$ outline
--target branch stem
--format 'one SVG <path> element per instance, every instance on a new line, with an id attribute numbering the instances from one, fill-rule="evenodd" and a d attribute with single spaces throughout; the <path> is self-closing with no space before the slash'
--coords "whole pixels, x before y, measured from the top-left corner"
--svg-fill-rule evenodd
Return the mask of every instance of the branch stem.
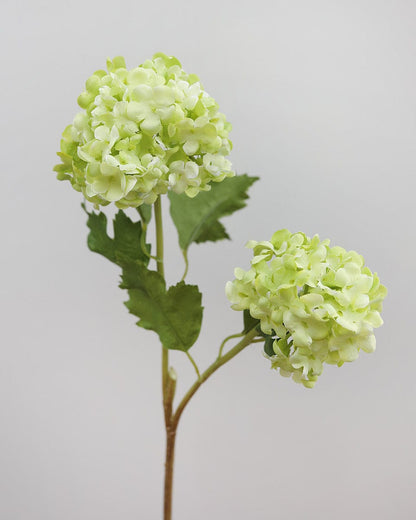
<path id="1" fill-rule="evenodd" d="M 224 339 L 220 346 L 219 352 L 218 354 L 218 358 L 221 358 L 222 356 L 223 350 L 227 342 L 232 339 L 237 338 L 244 336 L 244 333 L 238 333 L 230 335 Z"/>
<path id="2" fill-rule="evenodd" d="M 171 426 L 176 431 L 180 418 L 185 408 L 193 396 L 203 383 L 219 368 L 233 358 L 251 343 L 258 334 L 258 332 L 255 327 L 248 332 L 232 349 L 222 356 L 217 358 L 201 375 L 196 382 L 192 385 L 179 404 L 172 418 Z"/>

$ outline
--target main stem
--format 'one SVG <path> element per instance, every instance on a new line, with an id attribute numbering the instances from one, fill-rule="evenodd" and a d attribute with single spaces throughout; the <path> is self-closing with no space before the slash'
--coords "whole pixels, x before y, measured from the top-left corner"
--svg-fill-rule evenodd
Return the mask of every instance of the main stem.
<path id="1" fill-rule="evenodd" d="M 172 429 L 172 406 L 175 389 L 176 381 L 169 373 L 169 355 L 168 350 L 162 346 L 162 388 L 164 415 L 166 434 L 166 448 L 165 471 L 164 496 L 164 520 L 171 520 L 172 514 L 172 500 L 173 478 L 174 456 L 176 429 Z M 154 205 L 155 222 L 156 232 L 156 246 L 157 268 L 159 274 L 164 278 L 164 258 L 163 235 L 162 210 L 161 196 L 159 196 Z"/>
<path id="2" fill-rule="evenodd" d="M 176 429 L 168 427 L 166 430 L 166 446 L 165 469 L 164 501 L 164 520 L 171 520 L 172 516 L 172 504 L 173 482 L 174 457 L 175 447 L 176 433 Z"/>
<path id="3" fill-rule="evenodd" d="M 259 334 L 255 327 L 243 337 L 241 341 L 225 354 L 217 358 L 214 363 L 205 370 L 187 392 L 178 406 L 177 410 L 172 415 L 172 404 L 176 383 L 176 379 L 171 379 L 168 373 L 167 400 L 169 404 L 168 409 L 168 415 L 169 419 L 166 428 L 166 440 L 165 485 L 164 510 L 164 520 L 171 520 L 172 516 L 172 492 L 173 478 L 174 458 L 176 434 L 180 418 L 185 408 L 193 396 L 202 384 L 218 369 L 233 358 L 245 348 L 252 343 L 254 338 Z"/>
<path id="4" fill-rule="evenodd" d="M 255 328 L 246 334 L 238 344 L 225 354 L 221 356 L 222 348 L 219 356 L 211 366 L 204 372 L 200 376 L 187 392 L 178 406 L 177 410 L 173 414 L 173 402 L 176 384 L 176 376 L 172 368 L 169 371 L 169 357 L 168 350 L 162 346 L 162 383 L 163 401 L 166 435 L 165 481 L 164 484 L 164 513 L 163 520 L 172 520 L 172 503 L 173 477 L 175 446 L 176 434 L 179 421 L 182 414 L 186 406 L 201 385 L 219 368 L 230 360 L 251 343 L 258 333 Z M 154 205 L 155 222 L 156 230 L 156 252 L 157 270 L 160 275 L 164 277 L 163 231 L 161 197 L 159 196 Z"/>
<path id="5" fill-rule="evenodd" d="M 159 196 L 154 205 L 155 222 L 156 232 L 156 244 L 157 272 L 164 278 L 164 255 L 163 234 L 162 211 L 161 195 Z M 167 427 L 168 421 L 168 407 L 169 405 L 166 398 L 167 396 L 167 387 L 169 380 L 168 367 L 169 369 L 169 357 L 168 350 L 162 346 L 162 387 L 165 423 Z"/>

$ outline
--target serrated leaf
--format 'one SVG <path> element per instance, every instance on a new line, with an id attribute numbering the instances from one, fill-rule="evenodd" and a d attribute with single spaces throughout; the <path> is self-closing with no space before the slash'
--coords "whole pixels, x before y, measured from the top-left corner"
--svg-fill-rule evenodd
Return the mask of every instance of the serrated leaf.
<path id="1" fill-rule="evenodd" d="M 113 222 L 114 238 L 110 237 L 107 232 L 107 218 L 104 213 L 88 213 L 88 219 L 87 223 L 90 230 L 88 237 L 88 245 L 91 250 L 102 255 L 122 268 L 122 280 L 120 287 L 128 291 L 129 299 L 125 304 L 131 313 L 139 318 L 138 325 L 142 327 L 156 332 L 165 348 L 187 351 L 197 340 L 201 326 L 203 308 L 201 304 L 202 295 L 196 285 L 188 285 L 182 282 L 166 290 L 166 284 L 164 278 L 157 272 L 148 269 L 149 256 L 142 249 L 141 241 L 144 237 L 141 222 L 133 222 L 121 209 L 116 215 Z M 149 254 L 151 245 L 146 245 Z"/>
<path id="2" fill-rule="evenodd" d="M 87 224 L 90 230 L 87 241 L 90 250 L 100 254 L 118 265 L 122 266 L 124 262 L 140 261 L 147 266 L 150 257 L 144 253 L 141 244 L 142 232 L 142 226 L 140 222 L 133 222 L 121 209 L 116 215 L 113 222 L 114 234 L 114 238 L 110 237 L 107 232 L 107 218 L 105 214 L 101 212 L 97 214 L 93 212 L 88 213 L 88 219 Z M 146 249 L 150 255 L 150 245 L 146 243 Z"/>
<path id="3" fill-rule="evenodd" d="M 247 190 L 258 178 L 244 174 L 225 179 L 219 183 L 212 183 L 210 192 L 200 192 L 195 198 L 191 198 L 184 194 L 177 194 L 171 191 L 169 193 L 171 215 L 178 232 L 180 248 L 186 251 L 192 242 L 200 243 L 207 241 L 215 241 L 229 238 L 225 228 L 219 221 L 222 217 L 229 215 L 246 206 Z"/>
<path id="4" fill-rule="evenodd" d="M 104 256 L 112 262 L 116 262 L 115 249 L 113 239 L 110 238 L 107 233 L 107 216 L 103 213 L 96 214 L 94 213 L 89 213 L 87 225 L 90 229 L 90 232 L 87 239 L 87 243 L 90 250 Z"/>
<path id="5" fill-rule="evenodd" d="M 137 325 L 156 332 L 165 348 L 177 350 L 186 351 L 194 344 L 198 337 L 201 328 L 203 307 L 201 305 L 201 294 L 196 285 L 188 285 L 183 282 L 171 287 L 166 291 L 165 281 L 161 275 L 136 263 L 132 264 L 124 264 L 121 287 L 128 290 L 129 299 L 125 304 L 131 313 L 139 318 Z"/>
<path id="6" fill-rule="evenodd" d="M 217 221 L 210 228 L 206 230 L 202 229 L 198 236 L 194 241 L 197 243 L 202 243 L 208 241 L 213 241 L 212 238 L 213 236 L 220 237 L 216 240 L 225 239 L 230 239 L 230 237 L 226 231 L 225 228 L 221 222 Z"/>

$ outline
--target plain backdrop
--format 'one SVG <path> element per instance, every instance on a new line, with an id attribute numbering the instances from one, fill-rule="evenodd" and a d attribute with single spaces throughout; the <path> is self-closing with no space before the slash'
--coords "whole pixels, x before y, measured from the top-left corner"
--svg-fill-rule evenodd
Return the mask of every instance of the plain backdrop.
<path id="1" fill-rule="evenodd" d="M 196 73 L 232 124 L 234 169 L 262 177 L 252 189 L 248 208 L 224 220 L 233 241 L 191 247 L 189 281 L 199 285 L 204 294 L 205 318 L 200 339 L 192 352 L 202 368 L 215 358 L 221 338 L 241 329 L 241 314 L 230 310 L 223 289 L 235 266 L 248 267 L 250 254 L 243 246 L 248 239 L 263 240 L 282 227 L 330 238 L 334 244 L 359 251 L 389 289 L 383 316 L 386 324 L 377 331 L 377 351 L 341 368 L 327 366 L 314 390 L 308 390 L 271 370 L 258 345 L 252 346 L 214 376 L 199 392 L 183 417 L 178 436 L 174 502 L 175 520 L 208 520 L 393 519 L 410 520 L 416 518 L 415 309 L 416 39 L 416 3 L 412 0 L 358 0 L 158 1 L 4 0 L 1 17 L 1 198 L 0 519 L 5 520 L 128 520 L 161 519 L 164 446 L 160 381 L 160 348 L 155 334 L 138 328 L 122 304 L 126 297 L 118 287 L 118 269 L 86 248 L 87 227 L 80 196 L 66 183 L 57 183 L 53 171 L 61 133 L 77 112 L 76 100 L 88 76 L 115 55 L 124 55 L 131 68 L 159 51 L 179 57 L 186 71 Z M 175 284 L 184 268 L 165 200 L 167 281 Z M 194 378 L 191 364 L 180 352 L 171 358 L 179 374 L 179 395 Z"/>

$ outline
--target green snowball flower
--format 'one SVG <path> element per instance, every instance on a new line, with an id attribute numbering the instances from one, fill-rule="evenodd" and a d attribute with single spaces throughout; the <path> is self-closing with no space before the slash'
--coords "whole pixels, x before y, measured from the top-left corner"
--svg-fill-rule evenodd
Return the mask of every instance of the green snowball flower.
<path id="1" fill-rule="evenodd" d="M 86 199 L 98 205 L 105 205 L 113 201 L 118 208 L 136 207 L 144 203 L 152 204 L 160 194 L 166 193 L 168 189 L 194 197 L 201 191 L 209 191 L 211 182 L 218 182 L 234 174 L 226 157 L 230 153 L 232 145 L 228 137 L 231 126 L 222 113 L 218 112 L 218 104 L 203 90 L 197 76 L 184 72 L 179 61 L 175 58 L 158 53 L 138 67 L 128 71 L 122 56 L 107 61 L 107 71 L 101 70 L 95 72 L 86 82 L 86 90 L 78 97 L 78 103 L 83 110 L 75 116 L 73 123 L 64 130 L 59 155 L 63 163 L 54 167 L 58 180 L 69 180 L 75 190 L 83 192 Z"/>
<path id="2" fill-rule="evenodd" d="M 311 240 L 301 232 L 293 234 L 286 229 L 275 232 L 270 241 L 260 242 L 250 241 L 246 246 L 253 249 L 254 256 L 249 270 L 235 269 L 235 280 L 226 284 L 226 294 L 235 310 L 248 310 L 253 318 L 260 320 L 261 331 L 274 338 L 272 355 L 265 355 L 271 360 L 272 368 L 279 368 L 282 376 L 290 376 L 307 387 L 313 387 L 318 377 L 322 372 L 324 363 L 341 365 L 358 357 L 359 351 L 374 352 L 376 344 L 373 329 L 383 324 L 380 314 L 387 290 L 380 282 L 378 276 L 365 266 L 363 257 L 353 251 L 347 251 L 340 247 L 329 247 L 329 240 L 321 241 L 316 234 Z"/>

